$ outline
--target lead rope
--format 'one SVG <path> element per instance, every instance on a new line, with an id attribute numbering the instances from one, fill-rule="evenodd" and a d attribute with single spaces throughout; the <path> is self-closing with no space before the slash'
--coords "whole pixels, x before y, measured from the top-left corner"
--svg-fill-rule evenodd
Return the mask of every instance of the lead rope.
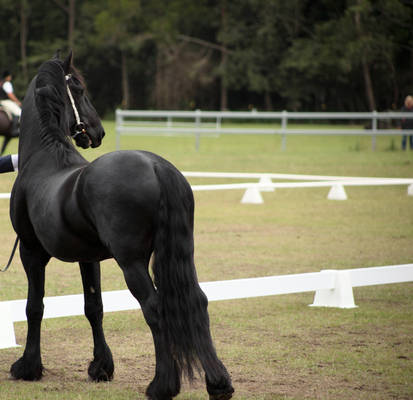
<path id="1" fill-rule="evenodd" d="M 17 246 L 19 241 L 19 237 L 17 236 L 9 260 L 5 268 L 1 269 L 0 268 L 0 272 L 6 272 L 10 266 L 14 257 Z"/>

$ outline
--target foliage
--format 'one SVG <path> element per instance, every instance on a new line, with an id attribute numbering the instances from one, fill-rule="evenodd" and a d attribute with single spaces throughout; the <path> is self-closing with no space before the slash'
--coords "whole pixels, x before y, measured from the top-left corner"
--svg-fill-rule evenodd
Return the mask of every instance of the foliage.
<path id="1" fill-rule="evenodd" d="M 363 111 L 373 107 L 382 110 L 400 107 L 406 95 L 413 92 L 413 4 L 404 0 L 324 0 L 317 2 L 306 0 L 200 0 L 196 2 L 188 0 L 90 0 L 83 2 L 72 0 L 0 0 L 0 56 L 2 68 L 14 71 L 16 91 L 21 98 L 29 80 L 35 73 L 40 63 L 60 48 L 68 50 L 69 19 L 74 21 L 74 50 L 77 64 L 87 77 L 90 91 L 101 114 L 111 113 L 122 103 L 132 108 L 191 108 L 218 109 L 225 106 L 223 94 L 228 98 L 228 108 L 245 109 L 250 106 L 267 109 L 314 110 L 350 110 Z M 74 4 L 74 13 L 70 11 L 69 3 Z"/>

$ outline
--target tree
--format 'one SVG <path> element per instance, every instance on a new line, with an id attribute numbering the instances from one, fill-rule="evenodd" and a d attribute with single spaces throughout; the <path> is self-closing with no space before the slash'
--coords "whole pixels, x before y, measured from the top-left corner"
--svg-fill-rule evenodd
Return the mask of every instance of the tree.
<path id="1" fill-rule="evenodd" d="M 0 0 L 0 68 L 13 71 L 16 93 L 22 98 L 29 79 L 34 76 L 41 62 L 51 57 L 57 49 L 73 48 L 77 64 L 85 74 L 90 92 L 101 115 L 112 111 L 118 106 L 138 108 L 218 108 L 245 109 L 252 104 L 257 108 L 300 110 L 345 110 L 388 109 L 400 106 L 404 97 L 413 91 L 413 3 L 405 0 L 322 0 L 315 2 L 308 0 L 177 0 L 90 0 L 83 2 L 72 0 Z"/>
<path id="2" fill-rule="evenodd" d="M 120 55 L 122 98 L 122 106 L 129 109 L 130 103 L 129 70 L 128 63 L 128 59 L 135 49 L 140 46 L 142 38 L 139 34 L 140 3 L 135 0 L 104 0 L 99 3 L 100 11 L 96 13 L 95 22 L 95 26 L 101 47 L 113 46 L 119 51 Z"/>
<path id="3" fill-rule="evenodd" d="M 28 22 L 27 20 L 28 16 L 28 7 L 27 0 L 21 0 L 20 3 L 20 51 L 22 70 L 22 77 L 25 84 L 28 84 L 29 80 L 28 74 L 27 51 Z"/>
<path id="4" fill-rule="evenodd" d="M 68 0 L 67 4 L 63 3 L 62 0 L 53 0 L 53 2 L 59 6 L 67 15 L 68 20 L 67 39 L 69 49 L 73 49 L 74 45 L 75 22 L 75 0 Z"/>
<path id="5" fill-rule="evenodd" d="M 340 109 L 363 109 L 388 108 L 395 99 L 387 94 L 395 91 L 397 69 L 395 65 L 395 59 L 400 48 L 400 34 L 391 21 L 397 19 L 401 25 L 411 19 L 411 13 L 407 12 L 406 7 L 397 0 L 383 0 L 379 1 L 358 0 L 347 3 L 332 19 L 315 21 L 313 35 L 299 38 L 292 43 L 282 63 L 283 76 L 293 76 L 296 85 L 302 92 L 301 98 L 320 98 Z M 359 100 L 354 93 L 365 92 L 363 105 L 359 104 Z M 290 96 L 289 88 L 284 88 L 284 94 Z M 381 99 L 378 103 L 376 98 L 379 90 Z"/>

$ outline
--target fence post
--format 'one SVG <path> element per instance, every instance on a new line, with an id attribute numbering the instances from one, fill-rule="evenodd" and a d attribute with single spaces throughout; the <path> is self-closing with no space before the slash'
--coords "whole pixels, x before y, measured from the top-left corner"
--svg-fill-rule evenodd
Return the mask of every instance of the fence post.
<path id="1" fill-rule="evenodd" d="M 120 114 L 120 110 L 118 109 L 117 108 L 115 113 L 116 117 L 116 129 L 115 127 L 116 133 L 116 150 L 120 150 L 120 138 L 121 134 L 120 130 L 122 125 L 123 125 L 123 118 Z"/>
<path id="2" fill-rule="evenodd" d="M 222 117 L 218 116 L 216 118 L 216 130 L 218 134 L 219 135 L 220 135 L 221 127 L 221 123 Z"/>
<path id="3" fill-rule="evenodd" d="M 11 307 L 9 302 L 0 302 L 0 349 L 16 347 L 20 347 L 16 343 L 14 328 L 12 317 L 12 312 Z"/>
<path id="4" fill-rule="evenodd" d="M 282 113 L 281 129 L 282 135 L 282 150 L 283 152 L 286 148 L 286 135 L 288 116 L 288 112 L 285 110 L 283 110 Z"/>
<path id="5" fill-rule="evenodd" d="M 372 150 L 375 151 L 376 147 L 376 140 L 377 122 L 377 112 L 375 109 L 372 113 L 372 129 L 373 133 L 372 138 Z"/>
<path id="6" fill-rule="evenodd" d="M 200 143 L 200 139 L 201 131 L 200 133 L 201 115 L 201 110 L 199 109 L 198 108 L 195 112 L 195 120 L 196 130 L 195 134 L 196 138 L 196 151 L 200 150 L 199 149 Z"/>
<path id="7" fill-rule="evenodd" d="M 313 304 L 310 306 L 317 307 L 327 307 L 350 308 L 355 308 L 357 307 L 354 302 L 353 290 L 351 284 L 351 279 L 349 270 L 322 270 L 321 273 L 330 274 L 334 274 L 334 289 L 321 289 L 316 291 Z"/>

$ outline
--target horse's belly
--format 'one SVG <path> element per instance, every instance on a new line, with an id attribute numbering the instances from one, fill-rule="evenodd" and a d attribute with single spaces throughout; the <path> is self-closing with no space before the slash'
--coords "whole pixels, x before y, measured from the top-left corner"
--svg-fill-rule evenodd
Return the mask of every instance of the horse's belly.
<path id="1" fill-rule="evenodd" d="M 52 219 L 50 223 L 51 224 L 35 227 L 37 237 L 46 251 L 53 257 L 66 262 L 75 262 L 82 261 L 87 262 L 98 261 L 113 257 L 107 247 L 102 244 L 98 237 L 87 232 L 77 232 L 67 229 L 66 225 L 58 223 L 58 219 Z"/>
<path id="2" fill-rule="evenodd" d="M 103 245 L 77 241 L 60 242 L 52 241 L 43 241 L 43 246 L 50 255 L 62 261 L 69 262 L 95 262 L 110 258 L 113 256 L 108 249 Z"/>

